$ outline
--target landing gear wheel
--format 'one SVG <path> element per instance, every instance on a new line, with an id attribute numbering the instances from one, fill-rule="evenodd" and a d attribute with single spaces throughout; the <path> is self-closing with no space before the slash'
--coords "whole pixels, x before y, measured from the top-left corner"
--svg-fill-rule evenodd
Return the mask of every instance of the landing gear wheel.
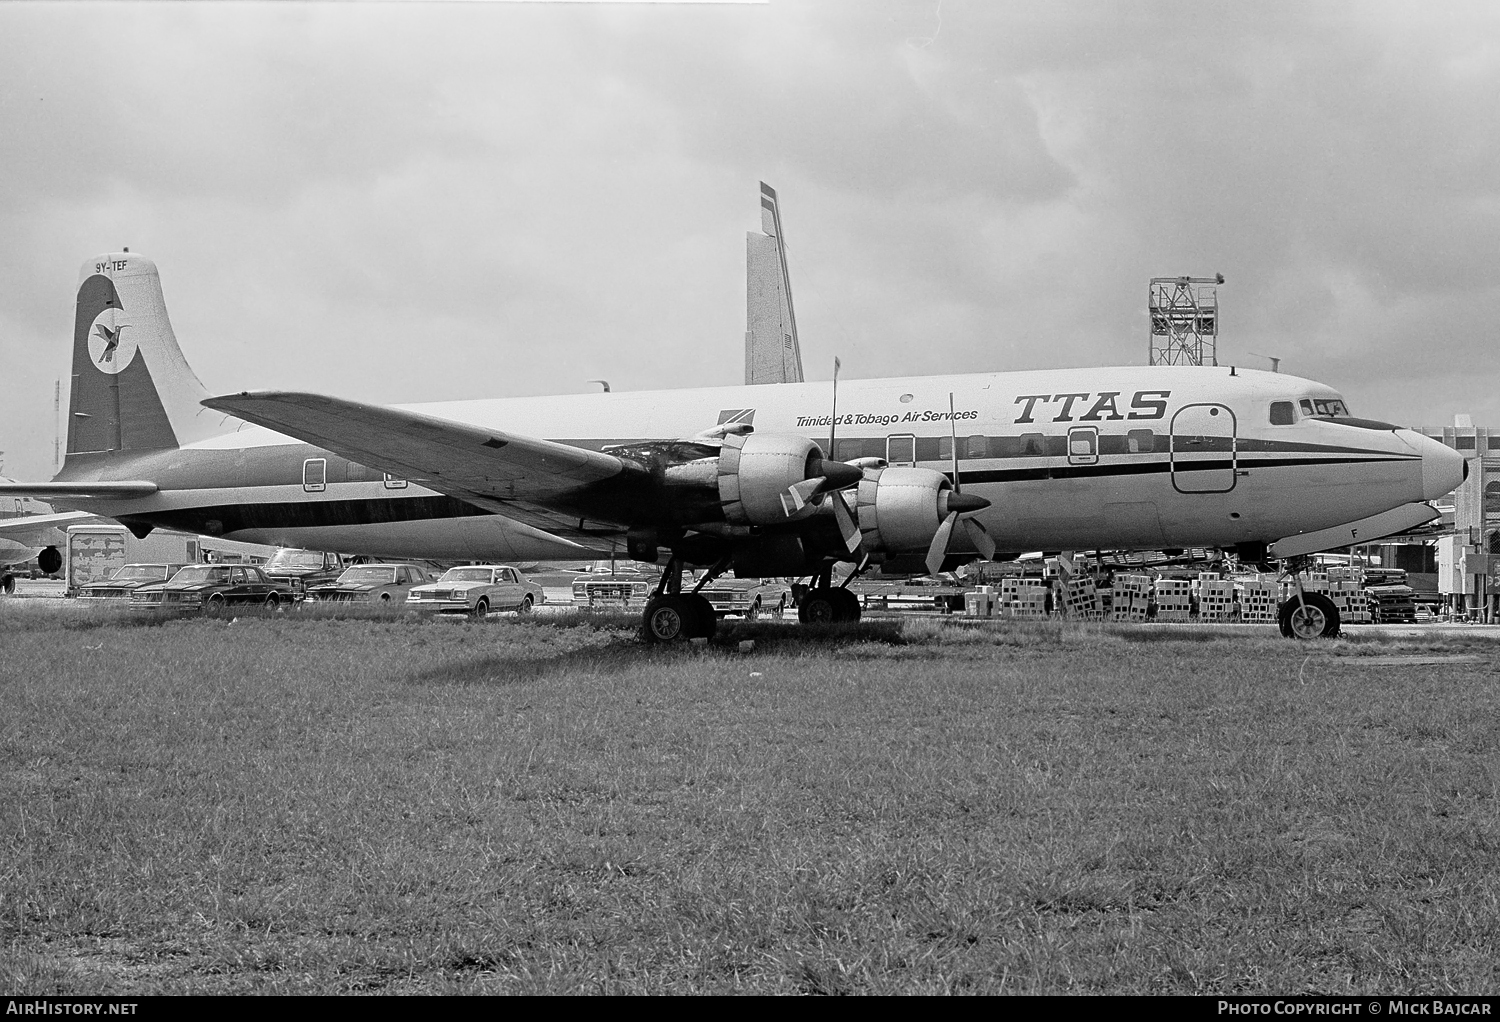
<path id="1" fill-rule="evenodd" d="M 836 621 L 852 623 L 858 623 L 862 615 L 862 610 L 857 596 L 846 588 L 832 589 L 832 594 L 836 600 Z"/>
<path id="2" fill-rule="evenodd" d="M 1300 599 L 1295 595 L 1282 604 L 1277 618 L 1282 636 L 1301 640 L 1338 637 L 1340 629 L 1340 618 L 1338 610 L 1331 600 L 1319 593 L 1307 593 Z"/>
<path id="3" fill-rule="evenodd" d="M 688 634 L 690 638 L 703 638 L 712 639 L 717 630 L 718 618 L 710 601 L 700 594 L 690 594 L 682 597 L 689 605 L 694 615 Z"/>
<path id="4" fill-rule="evenodd" d="M 643 615 L 643 623 L 646 640 L 652 643 L 670 643 L 688 638 L 693 632 L 697 609 L 681 596 L 665 595 L 649 600 Z"/>
<path id="5" fill-rule="evenodd" d="M 480 597 L 471 612 L 472 619 L 480 621 L 485 620 L 488 614 L 489 608 L 488 598 Z"/>
<path id="6" fill-rule="evenodd" d="M 838 601 L 832 594 L 833 590 L 821 588 L 810 590 L 799 605 L 799 621 L 804 624 L 824 624 L 833 623 L 838 620 Z"/>

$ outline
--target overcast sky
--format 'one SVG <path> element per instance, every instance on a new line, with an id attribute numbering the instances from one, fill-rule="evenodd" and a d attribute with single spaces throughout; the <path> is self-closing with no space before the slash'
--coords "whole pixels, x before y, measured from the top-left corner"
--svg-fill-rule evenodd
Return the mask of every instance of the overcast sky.
<path id="1" fill-rule="evenodd" d="M 1500 316 L 1500 4 L 899 2 L 782 0 L 768 4 L 38 3 L 0 2 L 0 443 L 6 476 L 40 479 L 52 475 L 53 381 L 67 376 L 77 269 L 89 257 L 124 246 L 155 259 L 183 351 L 211 391 L 296 387 L 380 403 L 584 391 L 596 377 L 624 390 L 740 383 L 745 322 L 744 231 L 759 228 L 758 179 L 779 189 L 807 376 L 877 376 L 1146 362 L 1149 277 L 1223 272 L 1220 362 L 1267 366 L 1248 352 L 1280 356 L 1283 370 L 1339 386 L 1356 414 L 1415 424 L 1451 424 L 1457 412 L 1500 427 L 1495 335 Z"/>

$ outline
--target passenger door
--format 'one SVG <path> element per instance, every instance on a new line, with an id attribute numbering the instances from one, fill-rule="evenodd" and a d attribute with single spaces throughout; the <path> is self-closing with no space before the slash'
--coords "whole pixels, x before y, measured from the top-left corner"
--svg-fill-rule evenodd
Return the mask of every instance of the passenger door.
<path id="1" fill-rule="evenodd" d="M 1182 406 L 1171 419 L 1171 474 L 1174 487 L 1180 493 L 1220 493 L 1232 490 L 1236 482 L 1237 462 L 1236 443 L 1237 423 L 1233 412 L 1228 406 L 1214 403 L 1201 403 Z"/>

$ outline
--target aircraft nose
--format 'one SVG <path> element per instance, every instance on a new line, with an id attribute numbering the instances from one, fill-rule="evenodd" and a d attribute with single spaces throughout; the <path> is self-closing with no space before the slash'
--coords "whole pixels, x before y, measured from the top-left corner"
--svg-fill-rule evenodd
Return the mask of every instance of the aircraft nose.
<path id="1" fill-rule="evenodd" d="M 1455 450 L 1436 440 L 1414 431 L 1402 430 L 1403 439 L 1422 455 L 1422 500 L 1434 500 L 1451 492 L 1461 484 L 1468 474 L 1467 461 Z"/>

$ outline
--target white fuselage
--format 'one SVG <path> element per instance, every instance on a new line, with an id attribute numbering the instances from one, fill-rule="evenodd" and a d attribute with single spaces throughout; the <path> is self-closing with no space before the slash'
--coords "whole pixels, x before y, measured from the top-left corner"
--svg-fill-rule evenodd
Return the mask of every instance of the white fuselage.
<path id="1" fill-rule="evenodd" d="M 1174 548 L 1268 541 L 1353 521 L 1410 502 L 1434 499 L 1456 486 L 1462 466 L 1454 452 L 1411 430 L 1352 425 L 1304 414 L 1300 402 L 1337 400 L 1336 391 L 1292 376 L 1223 367 L 1118 367 L 842 381 L 837 394 L 836 459 L 877 457 L 952 474 L 949 438 L 956 431 L 961 486 L 991 502 L 978 516 L 1002 550 Z M 435 491 L 351 471 L 310 489 L 301 472 L 316 450 L 270 430 L 248 426 L 174 451 L 176 470 L 158 477 L 160 493 L 127 501 L 88 501 L 87 509 L 106 515 L 177 516 L 213 508 L 288 509 L 240 516 L 220 533 L 231 539 L 397 557 L 509 560 L 580 557 L 580 547 L 497 515 L 402 514 L 402 501 L 435 499 Z M 757 432 L 797 434 L 828 445 L 832 385 L 812 383 L 463 401 L 402 407 L 433 416 L 594 449 L 636 441 L 692 437 L 725 421 L 751 422 Z M 1273 424 L 1272 403 L 1291 403 L 1292 419 Z M 255 479 L 243 475 L 258 456 Z"/>

